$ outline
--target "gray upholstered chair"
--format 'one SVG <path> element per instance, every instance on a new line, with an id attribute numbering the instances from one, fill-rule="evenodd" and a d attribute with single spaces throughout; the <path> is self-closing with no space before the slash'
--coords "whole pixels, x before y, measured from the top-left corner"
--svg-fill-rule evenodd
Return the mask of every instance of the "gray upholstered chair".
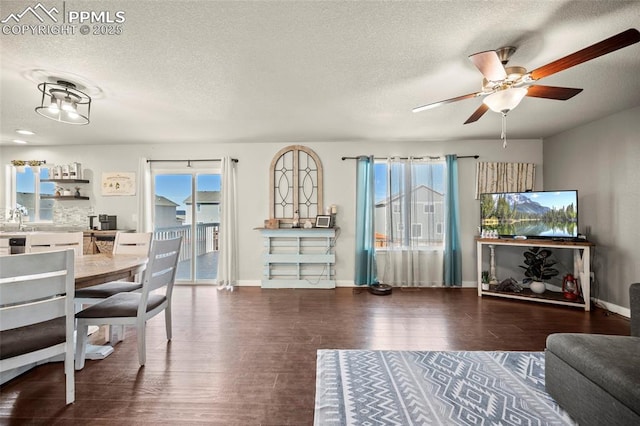
<path id="1" fill-rule="evenodd" d="M 73 294 L 75 282 L 74 277 L 74 253 L 72 249 L 61 251 L 5 256 L 0 256 L 0 372 L 11 372 L 18 368 L 32 365 L 59 355 L 64 355 L 64 366 L 66 378 L 66 403 L 71 404 L 75 399 L 74 370 L 73 362 L 74 350 L 74 316 Z"/>
<path id="2" fill-rule="evenodd" d="M 558 333 L 549 335 L 546 342 L 545 359 L 545 385 L 548 392 L 580 425 L 640 425 L 640 283 L 635 283 L 629 287 L 631 315 L 631 336 L 573 333 Z"/>
<path id="3" fill-rule="evenodd" d="M 142 287 L 141 292 L 129 292 L 116 294 L 81 311 L 76 314 L 77 326 L 77 340 L 75 366 L 77 370 L 82 369 L 85 363 L 85 356 L 88 327 L 92 325 L 110 325 L 135 326 L 137 331 L 139 363 L 144 366 L 146 359 L 146 322 L 153 317 L 163 311 L 165 312 L 165 322 L 167 339 L 171 341 L 171 298 L 179 257 L 182 237 L 169 240 L 157 240 L 153 242 L 148 264 L 142 275 Z"/>

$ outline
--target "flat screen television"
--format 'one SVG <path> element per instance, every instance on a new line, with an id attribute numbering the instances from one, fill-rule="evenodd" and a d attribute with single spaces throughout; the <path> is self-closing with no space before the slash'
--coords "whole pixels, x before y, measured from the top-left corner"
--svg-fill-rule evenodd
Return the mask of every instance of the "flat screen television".
<path id="1" fill-rule="evenodd" d="M 481 231 L 496 231 L 500 237 L 515 237 L 565 239 L 578 238 L 578 190 L 562 190 L 560 191 L 547 191 L 500 193 L 489 193 L 481 194 Z"/>

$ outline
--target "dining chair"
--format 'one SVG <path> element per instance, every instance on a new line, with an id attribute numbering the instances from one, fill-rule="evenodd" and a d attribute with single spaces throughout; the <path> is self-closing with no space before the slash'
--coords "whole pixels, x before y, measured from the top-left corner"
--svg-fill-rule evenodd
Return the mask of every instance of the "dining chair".
<path id="1" fill-rule="evenodd" d="M 76 371 L 84 368 L 88 326 L 113 325 L 136 326 L 139 361 L 140 365 L 144 365 L 146 361 L 146 322 L 161 312 L 165 312 L 165 324 L 167 339 L 171 340 L 172 335 L 171 312 L 171 299 L 179 257 L 182 237 L 174 239 L 153 241 L 148 263 L 142 274 L 142 287 L 141 292 L 126 292 L 113 295 L 76 313 L 77 329 L 77 339 L 75 365 Z"/>
<path id="2" fill-rule="evenodd" d="M 118 293 L 124 292 L 137 291 L 142 288 L 142 284 L 138 275 L 133 281 L 112 281 L 75 290 L 75 297 L 76 311 L 82 310 L 83 306 L 94 304 Z M 113 254 L 127 254 L 145 256 L 149 255 L 153 233 L 151 232 L 138 233 L 134 232 L 117 232 L 115 238 L 113 250 Z M 121 327 L 115 327 L 111 326 L 109 332 L 109 341 L 114 345 L 125 337 Z"/>
<path id="3" fill-rule="evenodd" d="M 64 355 L 64 369 L 66 377 L 66 404 L 73 403 L 75 399 L 74 366 L 74 307 L 73 303 L 74 277 L 74 253 L 71 248 L 63 251 L 5 256 L 0 256 L 0 372 L 6 372 L 47 360 L 55 356 Z"/>
<path id="4" fill-rule="evenodd" d="M 145 255 L 149 254 L 153 232 L 136 233 L 138 232 L 117 232 L 115 238 L 113 250 L 113 254 L 128 254 Z"/>
<path id="5" fill-rule="evenodd" d="M 50 252 L 50 251 L 63 250 L 70 248 L 74 250 L 75 256 L 83 256 L 83 232 L 37 232 L 35 233 L 28 233 L 25 240 L 25 253 Z"/>
<path id="6" fill-rule="evenodd" d="M 135 291 L 142 289 L 142 283 L 138 280 L 132 281 L 114 281 L 87 287 L 75 291 L 75 301 L 76 305 L 90 305 L 103 300 L 117 293 Z M 151 244 L 153 233 L 149 232 L 143 233 L 133 233 L 117 232 L 114 243 L 113 254 L 128 254 L 144 256 L 148 256 L 151 248 Z"/>

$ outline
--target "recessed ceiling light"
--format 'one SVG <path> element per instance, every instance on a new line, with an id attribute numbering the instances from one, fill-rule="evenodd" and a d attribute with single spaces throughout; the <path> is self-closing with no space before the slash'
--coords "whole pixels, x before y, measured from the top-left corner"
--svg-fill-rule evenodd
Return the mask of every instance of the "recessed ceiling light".
<path id="1" fill-rule="evenodd" d="M 19 144 L 27 144 L 27 141 L 16 139 L 14 139 L 13 142 Z"/>
<path id="2" fill-rule="evenodd" d="M 29 130 L 23 129 L 17 129 L 16 132 L 17 133 L 24 135 L 33 135 L 36 133 Z"/>

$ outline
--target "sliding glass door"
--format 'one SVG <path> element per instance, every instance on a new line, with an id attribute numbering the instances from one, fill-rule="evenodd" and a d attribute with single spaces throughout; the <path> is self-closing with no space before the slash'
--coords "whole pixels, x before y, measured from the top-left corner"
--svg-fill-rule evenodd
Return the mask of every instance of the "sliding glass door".
<path id="1" fill-rule="evenodd" d="M 181 283 L 213 283 L 217 276 L 218 241 L 220 221 L 220 186 L 221 178 L 219 169 L 181 167 L 173 169 L 154 170 L 154 238 L 164 239 L 182 236 L 183 242 L 176 282 Z"/>

